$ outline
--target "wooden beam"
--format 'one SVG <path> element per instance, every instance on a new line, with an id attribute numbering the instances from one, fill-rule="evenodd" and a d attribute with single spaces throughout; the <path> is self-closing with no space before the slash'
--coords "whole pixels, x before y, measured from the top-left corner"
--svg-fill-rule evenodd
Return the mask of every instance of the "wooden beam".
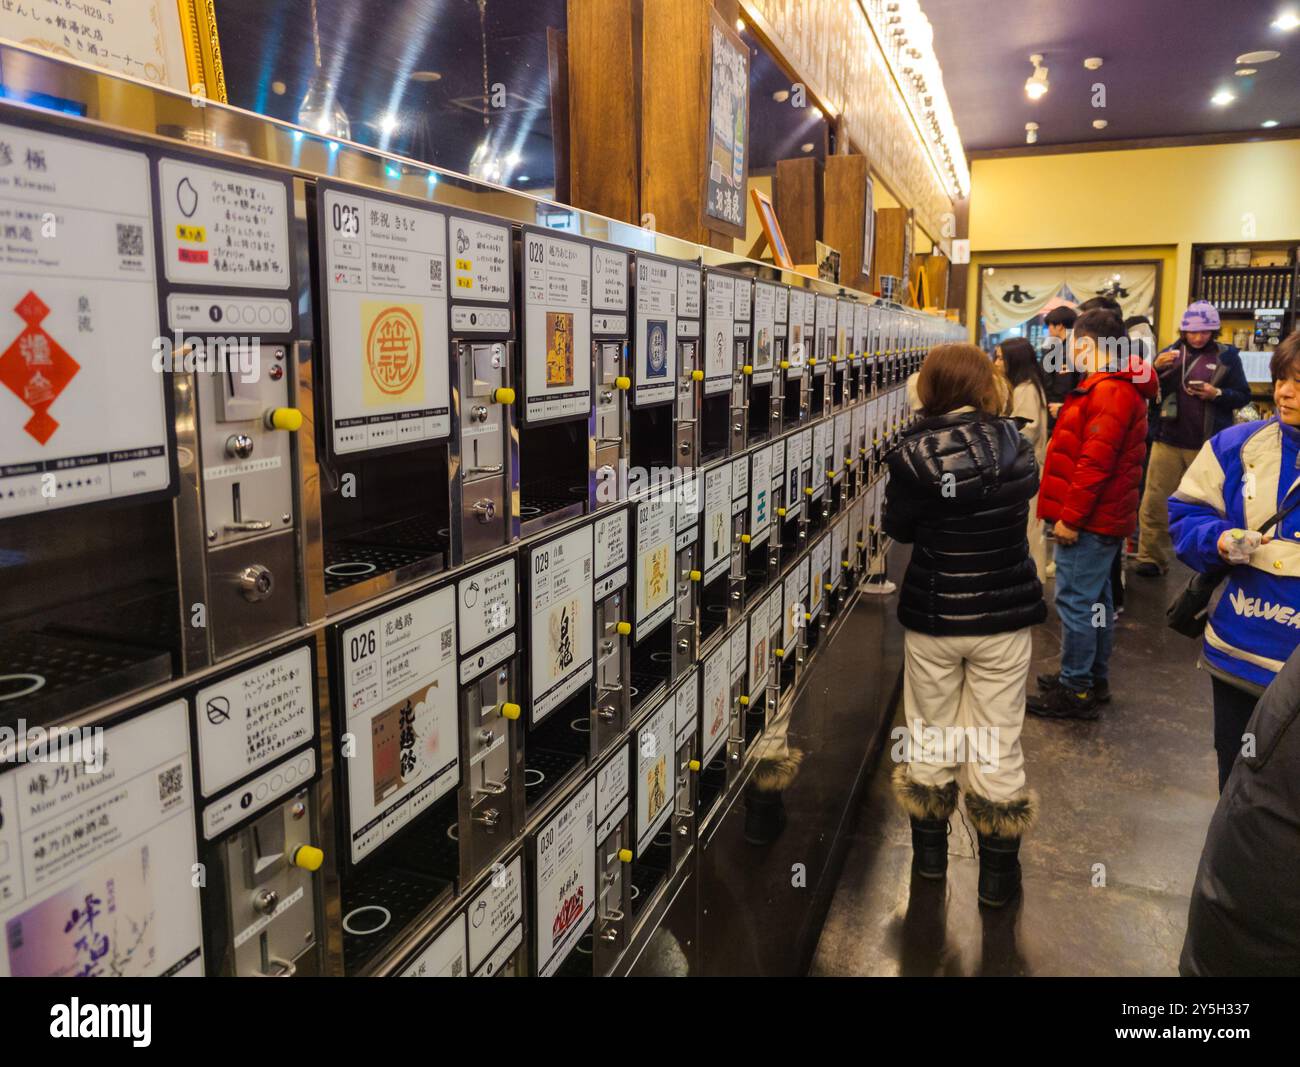
<path id="1" fill-rule="evenodd" d="M 634 42 L 634 0 L 568 0 L 567 27 L 568 54 L 569 178 L 572 205 L 632 224 L 640 223 L 640 146 Z"/>
<path id="2" fill-rule="evenodd" d="M 796 264 L 812 264 L 817 262 L 816 244 L 821 232 L 823 200 L 821 164 L 815 157 L 806 156 L 777 162 L 773 201 L 775 211 L 792 260 Z"/>
<path id="3" fill-rule="evenodd" d="M 869 278 L 862 270 L 868 169 L 866 156 L 858 154 L 828 156 L 826 160 L 823 199 L 823 241 L 841 252 L 841 284 L 853 289 L 866 290 Z"/>

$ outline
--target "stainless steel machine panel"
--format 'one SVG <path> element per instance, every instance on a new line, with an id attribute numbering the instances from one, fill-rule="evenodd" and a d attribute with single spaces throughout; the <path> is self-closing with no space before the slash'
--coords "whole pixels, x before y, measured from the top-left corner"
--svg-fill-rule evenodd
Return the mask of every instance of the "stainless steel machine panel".
<path id="1" fill-rule="evenodd" d="M 598 518 L 594 525 L 594 594 L 596 602 L 595 673 L 595 689 L 590 727 L 590 756 L 598 756 L 626 727 L 630 706 L 630 661 L 627 644 L 617 624 L 626 620 L 630 581 L 630 522 L 627 508 L 621 507 L 611 513 Z"/>
<path id="2" fill-rule="evenodd" d="M 631 879 L 627 876 L 633 856 L 629 824 L 630 798 L 631 742 L 626 742 L 596 771 L 597 867 L 598 895 L 593 967 L 596 974 L 605 974 L 626 946 L 628 933 L 627 917 L 630 905 Z"/>

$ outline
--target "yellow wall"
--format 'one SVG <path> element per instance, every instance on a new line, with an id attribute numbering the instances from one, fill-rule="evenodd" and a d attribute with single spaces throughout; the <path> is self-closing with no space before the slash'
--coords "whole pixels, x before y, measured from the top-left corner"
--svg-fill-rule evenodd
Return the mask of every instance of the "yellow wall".
<path id="1" fill-rule="evenodd" d="M 996 262 L 1048 262 L 1072 259 L 1161 259 L 1166 263 L 1162 275 L 1159 335 L 1162 342 L 1170 339 L 1189 292 L 1192 243 L 1241 244 L 1256 241 L 1290 240 L 1300 244 L 1300 139 L 1244 143 L 981 159 L 973 160 L 970 229 L 973 272 Z M 968 293 L 968 321 L 977 333 L 978 276 L 972 272 Z"/>

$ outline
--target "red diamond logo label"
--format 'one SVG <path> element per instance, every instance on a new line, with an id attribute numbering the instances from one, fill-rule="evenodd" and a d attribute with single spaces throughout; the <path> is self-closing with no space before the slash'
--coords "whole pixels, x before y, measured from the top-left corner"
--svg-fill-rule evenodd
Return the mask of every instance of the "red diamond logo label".
<path id="1" fill-rule="evenodd" d="M 23 428 L 43 446 L 60 425 L 48 412 L 49 407 L 79 370 L 79 364 L 39 325 L 51 310 L 34 292 L 29 291 L 13 309 L 27 325 L 0 356 L 0 382 L 21 399 L 34 413 Z"/>

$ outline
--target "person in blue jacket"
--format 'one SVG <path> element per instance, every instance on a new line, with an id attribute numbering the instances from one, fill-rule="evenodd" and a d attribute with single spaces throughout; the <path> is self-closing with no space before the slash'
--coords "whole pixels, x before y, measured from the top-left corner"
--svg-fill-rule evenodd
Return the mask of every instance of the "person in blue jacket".
<path id="1" fill-rule="evenodd" d="M 1212 437 L 1201 449 L 1168 502 L 1170 527 L 1178 559 L 1200 572 L 1231 563 L 1224 590 L 1206 625 L 1201 661 L 1212 677 L 1215 740 L 1221 790 L 1238 755 L 1252 740 L 1242 736 L 1259 697 L 1300 642 L 1300 331 L 1288 336 L 1273 354 L 1270 365 L 1276 414 L 1269 419 L 1234 425 Z M 1256 531 L 1279 510 L 1298 505 L 1262 536 Z"/>
<path id="2" fill-rule="evenodd" d="M 1196 301 L 1187 308 L 1181 320 L 1179 341 L 1154 357 L 1153 366 L 1159 380 L 1161 399 L 1158 412 L 1151 413 L 1152 440 L 1139 516 L 1140 530 L 1136 572 L 1141 577 L 1158 577 L 1166 572 L 1173 556 L 1166 502 L 1207 440 L 1233 424 L 1235 411 L 1250 402 L 1250 389 L 1238 350 L 1215 339 L 1222 323 L 1217 309 L 1206 301 Z"/>

